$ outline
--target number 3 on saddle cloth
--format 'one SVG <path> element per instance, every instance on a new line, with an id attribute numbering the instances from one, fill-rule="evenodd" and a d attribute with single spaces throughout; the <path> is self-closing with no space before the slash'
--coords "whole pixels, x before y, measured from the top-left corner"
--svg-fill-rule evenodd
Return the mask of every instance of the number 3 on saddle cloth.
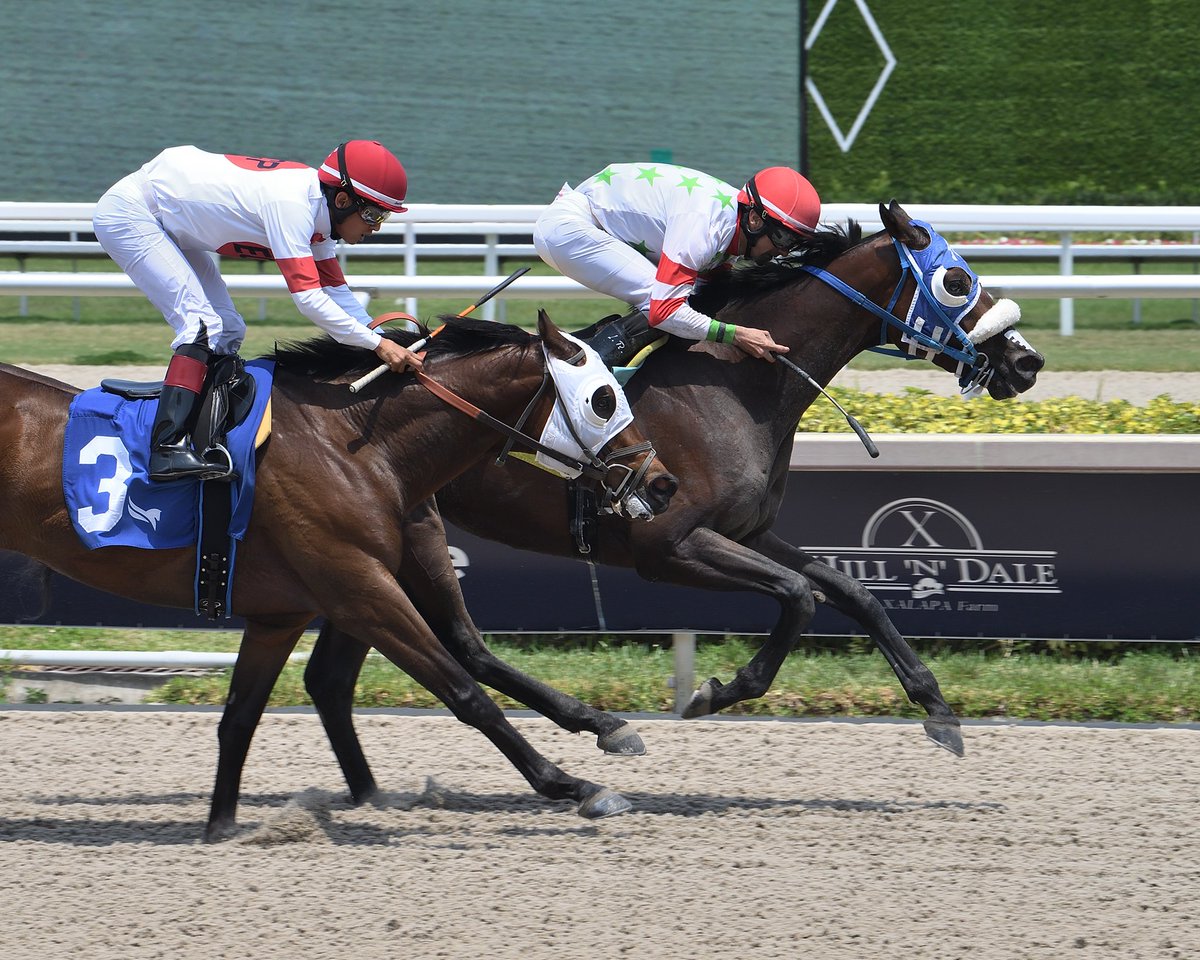
<path id="1" fill-rule="evenodd" d="M 159 402 L 151 384 L 111 384 L 122 393 L 96 388 L 81 393 L 71 402 L 63 453 L 63 490 L 70 518 L 82 543 L 88 550 L 117 545 L 151 550 L 197 546 L 196 611 L 214 619 L 228 617 L 236 546 L 244 538 L 251 514 L 255 475 L 255 449 L 270 433 L 269 405 L 274 362 L 257 360 L 245 364 L 245 373 L 254 379 L 253 400 L 241 405 L 242 419 L 227 430 L 225 444 L 238 479 L 231 482 L 187 480 L 154 483 L 148 476 L 150 434 Z M 207 402 L 201 420 L 207 415 Z"/>

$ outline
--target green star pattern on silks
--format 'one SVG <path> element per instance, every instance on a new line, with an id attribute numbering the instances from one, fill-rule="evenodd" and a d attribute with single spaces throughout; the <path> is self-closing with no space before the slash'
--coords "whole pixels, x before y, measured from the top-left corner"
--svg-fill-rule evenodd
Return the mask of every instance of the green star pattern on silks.
<path id="1" fill-rule="evenodd" d="M 694 189 L 700 187 L 699 176 L 692 177 L 682 176 L 680 183 L 676 186 L 686 188 L 690 196 Z"/>
<path id="2" fill-rule="evenodd" d="M 650 249 L 644 241 L 639 240 L 635 243 L 630 244 L 634 249 L 647 258 L 651 257 L 651 253 Z"/>
<path id="3" fill-rule="evenodd" d="M 713 198 L 719 200 L 722 208 L 728 207 L 732 207 L 732 196 L 724 194 L 718 189 Z"/>
<path id="4" fill-rule="evenodd" d="M 594 176 L 595 181 L 602 181 L 611 186 L 612 179 L 616 174 L 611 168 L 607 168 Z"/>
<path id="5" fill-rule="evenodd" d="M 655 167 L 643 168 L 639 167 L 639 176 L 635 179 L 646 179 L 652 186 L 655 179 L 664 176 L 663 174 L 659 173 Z"/>

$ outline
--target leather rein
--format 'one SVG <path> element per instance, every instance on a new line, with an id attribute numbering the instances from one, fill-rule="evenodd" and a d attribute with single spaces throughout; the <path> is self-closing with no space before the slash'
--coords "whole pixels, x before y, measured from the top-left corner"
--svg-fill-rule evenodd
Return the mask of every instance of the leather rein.
<path id="1" fill-rule="evenodd" d="M 614 450 L 604 460 L 580 441 L 568 416 L 566 420 L 578 445 L 588 456 L 589 460 L 581 460 L 562 453 L 523 433 L 521 429 L 550 382 L 549 372 L 544 370 L 542 382 L 515 426 L 511 426 L 497 419 L 421 371 L 412 371 L 418 383 L 444 402 L 484 425 L 509 438 L 497 462 L 503 463 L 513 444 L 520 443 L 603 485 L 605 490 L 605 506 L 621 501 L 641 482 L 656 454 L 652 443 L 648 441 Z M 648 453 L 637 470 L 613 461 L 642 452 Z M 606 483 L 609 473 L 621 469 L 625 474 L 623 481 L 614 488 Z"/>

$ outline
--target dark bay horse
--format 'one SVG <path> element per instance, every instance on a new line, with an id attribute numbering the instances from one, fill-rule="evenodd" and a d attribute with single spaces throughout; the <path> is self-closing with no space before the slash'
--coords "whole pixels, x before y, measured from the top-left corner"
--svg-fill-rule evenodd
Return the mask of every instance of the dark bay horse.
<path id="1" fill-rule="evenodd" d="M 686 479 L 667 514 L 654 524 L 633 526 L 602 519 L 597 526 L 594 555 L 603 563 L 632 567 L 646 579 L 723 591 L 746 591 L 770 596 L 780 604 L 780 618 L 756 655 L 729 683 L 709 678 L 695 693 L 683 716 L 703 716 L 766 693 L 787 654 L 823 601 L 849 617 L 873 639 L 895 672 L 910 700 L 926 709 L 925 732 L 934 742 L 962 756 L 961 730 L 935 679 L 864 585 L 771 532 L 787 482 L 796 424 L 819 393 L 785 364 L 748 359 L 735 348 L 673 339 L 650 356 L 625 390 L 641 425 Z M 886 342 L 957 374 L 963 387 L 983 388 L 999 401 L 1029 390 L 1045 360 L 1012 328 L 1020 312 L 1010 301 L 995 301 L 931 226 L 913 221 L 896 202 L 879 207 L 885 230 L 864 240 L 857 229 L 821 231 L 806 252 L 787 261 L 739 272 L 702 290 L 697 307 L 728 322 L 766 328 L 792 351 L 787 356 L 824 387 L 858 353 Z M 444 516 L 468 532 L 525 549 L 568 557 L 579 555 L 562 519 L 567 515 L 567 485 L 530 469 L 482 463 L 443 488 L 436 497 Z M 367 648 L 342 624 L 326 623 L 313 652 L 311 692 L 356 797 L 376 789 L 350 722 L 354 682 Z M 606 734 L 620 721 L 513 672 L 488 652 L 464 610 L 422 611 L 441 639 L 477 678 L 528 704 L 566 729 Z M 927 322 L 903 325 L 919 298 Z M 628 736 L 617 752 L 635 752 L 641 743 Z M 947 325 L 930 322 L 939 312 L 950 315 Z M 419 522 L 441 523 L 431 510 Z"/>
<path id="2" fill-rule="evenodd" d="M 320 340 L 301 349 L 279 351 L 272 393 L 273 432 L 258 454 L 255 506 L 234 574 L 232 611 L 247 622 L 220 727 L 217 774 L 206 838 L 217 839 L 233 830 L 242 768 L 253 734 L 280 670 L 304 629 L 319 615 L 335 622 L 378 650 L 440 698 L 459 719 L 483 731 L 542 795 L 575 801 L 584 817 L 605 816 L 629 808 L 626 800 L 607 788 L 569 776 L 534 751 L 438 640 L 416 607 L 437 611 L 462 603 L 453 571 L 445 578 L 448 555 L 441 524 L 403 518 L 453 477 L 498 451 L 507 437 L 448 406 L 408 375 L 385 378 L 369 398 L 351 395 L 346 383 L 377 362 L 370 352 Z M 68 514 L 61 483 L 64 430 L 74 389 L 49 379 L 0 363 L 0 501 L 7 507 L 0 525 L 0 548 L 15 550 L 87 585 L 150 604 L 193 606 L 194 548 L 151 551 L 113 546 L 91 551 L 81 545 Z M 563 336 L 543 314 L 539 319 L 540 339 L 514 327 L 463 319 L 447 328 L 429 347 L 425 373 L 494 417 L 511 425 L 525 412 L 534 437 L 558 403 L 554 389 L 545 390 L 548 356 L 567 361 L 582 355 L 577 344 Z M 677 485 L 674 478 L 631 424 L 607 445 L 622 445 L 598 471 L 600 483 L 620 482 L 613 498 L 640 502 L 642 515 L 663 513 Z M 402 577 L 409 568 L 421 571 L 410 596 Z"/>

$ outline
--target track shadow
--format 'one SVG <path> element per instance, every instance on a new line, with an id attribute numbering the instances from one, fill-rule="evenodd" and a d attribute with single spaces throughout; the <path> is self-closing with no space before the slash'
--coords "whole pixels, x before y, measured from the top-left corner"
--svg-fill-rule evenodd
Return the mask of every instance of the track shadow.
<path id="1" fill-rule="evenodd" d="M 456 842 L 443 824 L 420 825 L 372 823 L 354 819 L 355 804 L 345 792 L 310 789 L 299 794 L 265 793 L 243 795 L 240 806 L 239 829 L 230 842 L 266 846 L 313 842 L 352 846 L 396 845 L 413 836 L 448 847 L 498 846 L 506 836 L 588 836 L 599 832 L 596 823 L 575 818 L 573 802 L 550 801 L 531 793 L 481 793 L 446 789 L 430 778 L 422 792 L 385 792 L 365 806 L 380 811 L 442 810 L 458 814 L 524 816 L 529 822 L 507 823 L 493 831 L 494 842 L 477 835 L 468 842 Z M 185 818 L 61 818 L 52 814 L 0 819 L 0 843 L 33 842 L 88 847 L 130 843 L 170 846 L 201 843 L 208 800 L 207 794 L 181 792 L 97 797 L 62 795 L 26 798 L 26 806 L 157 807 L 195 808 L 198 816 Z M 634 809 L 624 817 L 696 817 L 737 813 L 830 812 L 922 816 L 947 811 L 1006 814 L 1004 804 L 984 801 L 761 797 L 698 793 L 671 794 L 626 792 Z M 564 814 L 549 820 L 547 814 Z"/>

